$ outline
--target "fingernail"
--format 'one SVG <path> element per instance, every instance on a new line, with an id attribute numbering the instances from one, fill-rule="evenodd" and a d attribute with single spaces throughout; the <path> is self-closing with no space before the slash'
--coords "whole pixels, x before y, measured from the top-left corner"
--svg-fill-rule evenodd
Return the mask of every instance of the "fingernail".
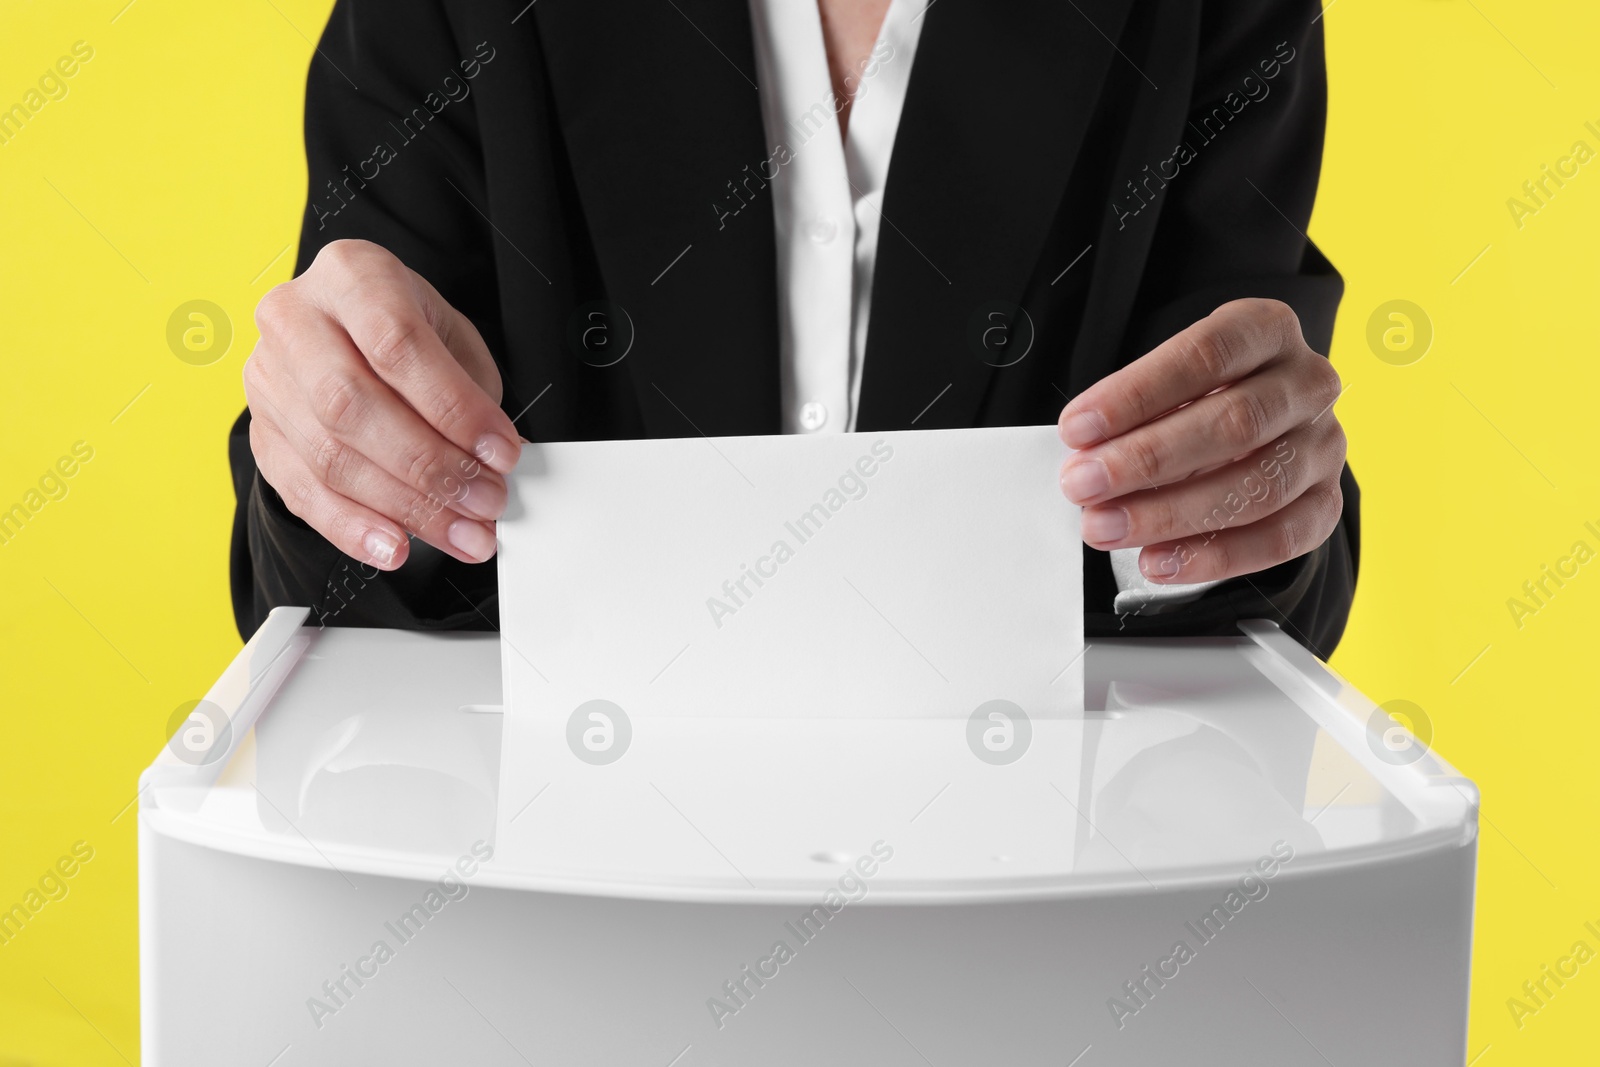
<path id="1" fill-rule="evenodd" d="M 491 521 L 499 518 L 504 512 L 507 501 L 506 487 L 496 479 L 485 478 L 481 476 L 477 478 L 464 481 L 462 495 L 454 503 L 458 509 L 464 509 L 479 518 Z"/>
<path id="2" fill-rule="evenodd" d="M 498 434 L 489 433 L 480 437 L 473 449 L 473 453 L 479 461 L 500 473 L 508 473 L 515 465 L 519 448 Z"/>
<path id="3" fill-rule="evenodd" d="M 398 543 L 391 535 L 379 530 L 369 531 L 364 540 L 364 547 L 370 559 L 379 566 L 385 568 L 391 566 L 398 548 Z"/>
<path id="4" fill-rule="evenodd" d="M 492 527 L 487 524 L 465 519 L 457 519 L 448 527 L 447 536 L 449 543 L 458 550 L 477 562 L 484 562 L 494 554 L 496 549 L 495 537 Z"/>
<path id="5" fill-rule="evenodd" d="M 1120 507 L 1094 507 L 1084 511 L 1082 518 L 1082 536 L 1084 541 L 1092 545 L 1106 544 L 1120 542 L 1128 535 L 1130 523 L 1127 509 Z"/>
<path id="6" fill-rule="evenodd" d="M 1063 425 L 1064 442 L 1070 447 L 1078 448 L 1097 443 L 1106 439 L 1104 418 L 1094 412 L 1085 411 L 1069 414 Z"/>
<path id="7" fill-rule="evenodd" d="M 1095 459 L 1071 463 L 1061 477 L 1061 486 L 1067 497 L 1075 503 L 1087 503 L 1109 491 L 1109 473 L 1103 461 Z"/>

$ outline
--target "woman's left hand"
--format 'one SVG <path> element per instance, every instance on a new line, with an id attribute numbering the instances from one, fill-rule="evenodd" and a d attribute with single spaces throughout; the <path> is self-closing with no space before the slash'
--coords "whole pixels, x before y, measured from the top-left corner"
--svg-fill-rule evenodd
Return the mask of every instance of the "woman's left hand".
<path id="1" fill-rule="evenodd" d="M 1141 546 L 1140 571 L 1154 583 L 1193 583 L 1255 573 L 1320 547 L 1335 528 L 1343 509 L 1339 479 L 1346 456 L 1346 437 L 1331 409 L 1341 392 L 1340 378 L 1327 360 L 1306 345 L 1296 313 L 1278 300 L 1246 299 L 1228 303 L 1131 364 L 1091 386 L 1065 407 L 1058 422 L 1063 441 L 1077 450 L 1063 465 L 1060 484 L 1069 499 L 1084 506 L 1082 532 L 1086 544 L 1105 550 Z"/>

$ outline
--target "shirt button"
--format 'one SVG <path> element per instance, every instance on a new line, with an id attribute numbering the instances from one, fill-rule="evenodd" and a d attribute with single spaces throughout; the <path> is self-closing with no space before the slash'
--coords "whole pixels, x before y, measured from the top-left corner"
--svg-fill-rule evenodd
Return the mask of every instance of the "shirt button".
<path id="1" fill-rule="evenodd" d="M 811 401 L 802 405 L 800 412 L 800 423 L 805 431 L 815 431 L 821 429 L 827 420 L 827 410 L 821 402 Z"/>
<path id="2" fill-rule="evenodd" d="M 836 221 L 830 217 L 821 217 L 810 222 L 807 228 L 810 239 L 816 244 L 823 245 L 831 243 L 837 235 L 839 227 Z"/>

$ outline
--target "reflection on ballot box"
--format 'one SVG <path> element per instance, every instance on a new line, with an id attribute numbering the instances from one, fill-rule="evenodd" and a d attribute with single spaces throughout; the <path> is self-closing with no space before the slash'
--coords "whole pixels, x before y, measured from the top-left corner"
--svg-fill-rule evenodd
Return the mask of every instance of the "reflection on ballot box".
<path id="1" fill-rule="evenodd" d="M 207 744 L 172 743 L 145 773 L 139 806 L 144 1063 L 155 1065 L 396 1063 L 745 1065 L 1006 1063 L 1018 1065 L 1196 1063 L 1460 1065 L 1464 1059 L 1477 814 L 1475 788 L 1419 742 L 1398 748 L 1367 700 L 1269 623 L 1246 623 L 1237 639 L 1090 642 L 1083 660 L 1083 707 L 1042 711 L 998 700 L 965 714 L 857 716 L 648 713 L 593 694 L 562 714 L 529 715 L 515 732 L 501 710 L 501 646 L 496 636 L 305 628 L 302 610 L 279 609 L 191 714 Z"/>

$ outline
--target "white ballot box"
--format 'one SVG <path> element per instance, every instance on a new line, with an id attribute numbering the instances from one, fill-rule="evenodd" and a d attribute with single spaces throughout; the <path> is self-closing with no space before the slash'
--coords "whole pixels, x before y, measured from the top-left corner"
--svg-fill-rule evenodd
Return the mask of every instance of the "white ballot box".
<path id="1" fill-rule="evenodd" d="M 961 716 L 830 716 L 825 691 L 806 717 L 612 713 L 603 693 L 522 740 L 539 751 L 502 751 L 501 654 L 497 636 L 306 628 L 304 611 L 279 609 L 249 643 L 142 778 L 139 812 L 142 1050 L 149 1067 L 298 1067 L 312 1064 L 699 1065 L 1138 1065 L 1163 1063 L 1460 1067 L 1465 1058 L 1477 819 L 1475 787 L 1271 623 L 1246 623 L 1234 639 L 1091 641 L 1083 654 L 1083 706 L 1040 714 L 997 700 Z"/>

